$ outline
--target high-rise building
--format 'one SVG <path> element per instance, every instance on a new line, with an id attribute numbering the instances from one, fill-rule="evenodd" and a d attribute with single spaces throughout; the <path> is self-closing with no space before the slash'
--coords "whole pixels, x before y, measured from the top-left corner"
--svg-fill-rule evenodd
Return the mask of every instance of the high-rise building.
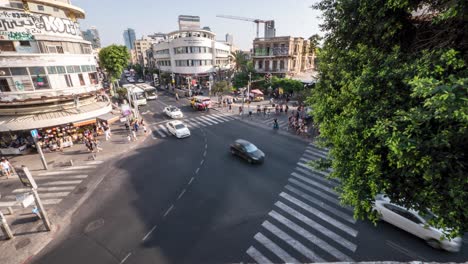
<path id="1" fill-rule="evenodd" d="M 233 35 L 228 33 L 227 35 L 226 33 L 225 39 L 226 43 L 231 44 L 229 45 L 233 45 Z"/>
<path id="2" fill-rule="evenodd" d="M 62 141 L 62 148 L 79 141 L 83 127 L 95 123 L 97 119 L 106 119 L 105 115 L 112 110 L 111 102 L 103 93 L 99 78 L 99 72 L 90 42 L 83 39 L 77 19 L 85 18 L 84 11 L 67 0 L 49 1 L 23 0 L 25 1 L 5 0 L 0 6 L 0 18 L 3 23 L 2 36 L 0 43 L 0 128 L 0 152 L 5 155 L 26 153 L 33 144 L 30 131 L 38 132 L 40 141 L 43 149 L 56 150 L 57 142 Z"/>
<path id="3" fill-rule="evenodd" d="M 134 49 L 134 43 L 136 39 L 136 35 L 134 29 L 129 28 L 125 30 L 124 29 L 123 36 L 126 48 L 130 50 Z"/>
<path id="4" fill-rule="evenodd" d="M 196 30 L 200 29 L 200 17 L 198 16 L 183 15 L 179 15 L 178 20 L 179 26 L 179 30 Z"/>
<path id="5" fill-rule="evenodd" d="M 93 48 L 94 49 L 102 48 L 101 47 L 101 42 L 98 30 L 97 31 L 96 27 L 91 27 L 91 28 L 85 31 L 82 31 L 83 37 L 85 40 L 90 41 Z"/>

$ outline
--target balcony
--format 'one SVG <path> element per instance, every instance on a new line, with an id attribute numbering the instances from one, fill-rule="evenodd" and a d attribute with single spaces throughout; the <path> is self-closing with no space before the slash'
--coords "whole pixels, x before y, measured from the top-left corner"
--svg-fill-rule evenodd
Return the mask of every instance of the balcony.
<path id="1" fill-rule="evenodd" d="M 275 47 L 270 49 L 264 48 L 257 48 L 252 56 L 255 57 L 264 57 L 283 56 L 288 56 L 289 54 L 289 48 L 287 47 Z"/>

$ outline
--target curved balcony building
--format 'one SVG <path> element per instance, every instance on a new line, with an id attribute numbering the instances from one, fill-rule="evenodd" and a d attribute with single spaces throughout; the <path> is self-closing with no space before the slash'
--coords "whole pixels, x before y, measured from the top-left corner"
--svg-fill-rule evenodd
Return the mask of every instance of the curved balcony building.
<path id="1" fill-rule="evenodd" d="M 98 96 L 102 89 L 98 77 L 96 66 L 96 61 L 92 53 L 91 43 L 83 40 L 77 19 L 81 19 L 86 16 L 83 10 L 71 4 L 69 0 L 11 0 L 0 2 L 0 132 L 23 131 L 66 124 L 71 124 L 93 119 L 111 111 L 111 104 L 105 96 Z"/>

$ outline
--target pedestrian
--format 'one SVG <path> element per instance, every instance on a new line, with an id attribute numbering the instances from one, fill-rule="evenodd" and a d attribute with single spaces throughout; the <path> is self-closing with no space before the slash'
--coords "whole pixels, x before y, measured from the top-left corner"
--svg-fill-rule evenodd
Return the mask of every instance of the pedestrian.
<path id="1" fill-rule="evenodd" d="M 144 125 L 144 121 L 145 120 L 141 119 L 140 124 L 142 127 Z"/>
<path id="2" fill-rule="evenodd" d="M 137 141 L 137 137 L 136 132 L 135 130 L 132 130 L 132 134 L 134 142 L 135 141 Z"/>
<path id="3" fill-rule="evenodd" d="M 228 111 L 231 112 L 232 110 L 232 106 L 230 103 L 228 106 Z"/>
<path id="4" fill-rule="evenodd" d="M 104 132 L 105 134 L 105 139 L 107 142 L 110 138 L 111 140 L 110 129 L 107 127 L 106 127 Z"/>
<path id="5" fill-rule="evenodd" d="M 286 103 L 285 110 L 285 114 L 287 115 L 289 108 L 287 104 Z"/>
<path id="6" fill-rule="evenodd" d="M 242 110 L 243 112 L 242 106 L 239 106 L 239 115 L 242 115 Z"/>
<path id="7" fill-rule="evenodd" d="M 127 140 L 129 144 L 131 141 L 132 141 L 130 133 L 127 134 Z"/>
<path id="8" fill-rule="evenodd" d="M 143 123 L 142 127 L 145 135 L 147 134 L 147 129 L 145 125 Z"/>
<path id="9" fill-rule="evenodd" d="M 6 180 L 7 179 L 11 176 L 12 166 L 9 162 L 5 157 L 2 157 L 0 161 L 0 169 L 2 170 L 2 174 L 6 176 Z"/>
<path id="10" fill-rule="evenodd" d="M 96 139 L 95 138 L 92 142 L 93 146 L 97 153 L 99 153 L 97 152 L 104 150 L 99 146 L 101 145 L 99 141 Z"/>
<path id="11" fill-rule="evenodd" d="M 125 127 L 128 132 L 129 130 L 129 124 L 127 123 L 125 123 Z"/>
<path id="12" fill-rule="evenodd" d="M 85 145 L 87 148 L 89 152 L 93 152 L 93 147 L 90 140 L 87 138 L 85 138 Z"/>
<path id="13" fill-rule="evenodd" d="M 179 99 L 179 96 L 177 92 L 175 95 L 176 101 L 180 100 Z"/>
<path id="14" fill-rule="evenodd" d="M 138 125 L 138 120 L 137 120 L 134 122 L 133 129 L 135 132 L 138 132 L 139 124 Z"/>

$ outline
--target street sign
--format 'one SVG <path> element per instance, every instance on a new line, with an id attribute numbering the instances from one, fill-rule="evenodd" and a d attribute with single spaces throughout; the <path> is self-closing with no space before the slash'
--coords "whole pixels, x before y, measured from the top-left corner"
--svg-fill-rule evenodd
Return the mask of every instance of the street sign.
<path id="1" fill-rule="evenodd" d="M 16 170 L 18 176 L 21 182 L 25 187 L 29 187 L 35 189 L 37 189 L 37 185 L 34 179 L 29 171 L 27 167 L 23 166 L 22 167 Z"/>
<path id="2" fill-rule="evenodd" d="M 30 131 L 31 135 L 33 138 L 37 138 L 38 137 L 38 133 L 37 129 L 32 130 Z"/>
<path id="3" fill-rule="evenodd" d="M 35 201 L 35 200 L 34 196 L 30 194 L 30 195 L 27 196 L 21 201 L 23 208 L 26 208 L 33 204 Z"/>
<path id="4" fill-rule="evenodd" d="M 121 111 L 123 115 L 123 116 L 127 116 L 131 115 L 132 111 L 131 112 L 130 105 L 128 104 L 122 104 L 121 107 Z"/>

